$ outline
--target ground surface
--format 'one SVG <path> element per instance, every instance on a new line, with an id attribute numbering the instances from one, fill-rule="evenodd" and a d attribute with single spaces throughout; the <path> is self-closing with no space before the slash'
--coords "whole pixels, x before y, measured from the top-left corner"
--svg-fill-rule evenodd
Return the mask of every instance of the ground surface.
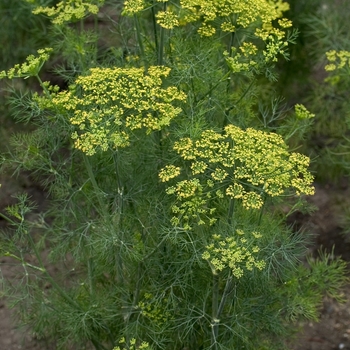
<path id="1" fill-rule="evenodd" d="M 330 251 L 335 244 L 334 254 L 350 262 L 350 235 L 344 235 L 341 213 L 346 207 L 350 207 L 350 187 L 345 179 L 343 183 L 338 186 L 316 185 L 316 195 L 310 198 L 311 203 L 316 205 L 319 209 L 307 217 L 297 213 L 291 220 L 296 221 L 298 226 L 302 226 L 315 235 L 315 244 L 309 248 L 314 254 L 322 246 Z M 329 299 L 325 299 L 319 323 L 311 323 L 303 325 L 293 350 L 334 350 L 339 349 L 350 350 L 350 283 L 344 291 L 347 303 L 340 305 Z M 14 312 L 9 309 L 5 300 L 0 298 L 0 350 L 50 350 L 55 348 L 31 336 L 29 332 L 14 326 Z M 27 173 L 18 178 L 0 177 L 0 182 L 3 186 L 0 190 L 0 211 L 15 200 L 11 197 L 15 193 L 27 191 L 33 200 L 42 205 L 46 199 L 41 188 L 34 185 Z M 2 276 L 10 279 L 16 276 L 16 271 L 9 258 L 2 258 L 1 263 Z M 4 227 L 4 222 L 0 220 L 0 226 Z"/>
<path id="2" fill-rule="evenodd" d="M 349 201 L 350 189 L 346 180 L 337 187 L 332 186 L 322 185 L 316 186 L 316 195 L 310 198 L 311 202 L 316 205 L 319 209 L 310 216 L 306 217 L 300 216 L 296 218 L 298 222 L 315 235 L 315 243 L 311 248 L 316 255 L 318 249 L 322 247 L 330 251 L 334 245 L 334 255 L 339 256 L 350 263 L 350 234 L 344 234 L 344 226 L 342 214 L 346 208 L 350 205 Z M 331 299 L 325 298 L 319 323 L 309 323 L 304 325 L 298 339 L 292 350 L 335 350 L 337 349 L 350 350 L 350 284 L 344 289 L 344 295 L 346 303 L 340 305 Z"/>

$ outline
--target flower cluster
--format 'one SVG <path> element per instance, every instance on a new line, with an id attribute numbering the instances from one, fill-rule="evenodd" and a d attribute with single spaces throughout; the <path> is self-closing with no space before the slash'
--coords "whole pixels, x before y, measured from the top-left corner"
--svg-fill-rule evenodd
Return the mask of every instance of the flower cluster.
<path id="1" fill-rule="evenodd" d="M 257 65 L 257 58 L 256 54 L 257 52 L 257 48 L 254 44 L 245 42 L 241 47 L 237 49 L 233 48 L 231 55 L 225 50 L 224 54 L 226 62 L 230 68 L 233 73 L 236 73 L 254 70 Z"/>
<path id="2" fill-rule="evenodd" d="M 315 117 L 315 114 L 314 114 L 307 110 L 305 106 L 301 104 L 296 104 L 295 107 L 295 113 L 297 118 L 300 119 L 311 119 Z"/>
<path id="3" fill-rule="evenodd" d="M 263 66 L 267 63 L 276 62 L 280 54 L 287 56 L 288 39 L 286 37 L 286 29 L 292 26 L 292 21 L 282 17 L 284 12 L 289 9 L 289 4 L 281 0 L 224 0 L 220 1 L 214 0 L 180 0 L 179 6 L 167 5 L 166 9 L 158 11 L 155 17 L 160 26 L 167 29 L 171 29 L 191 23 L 199 23 L 198 32 L 201 36 L 208 37 L 212 36 L 219 30 L 225 32 L 235 32 L 240 28 L 250 28 L 251 32 L 250 36 L 263 41 L 265 45 L 265 50 L 258 50 L 254 44 L 245 42 L 239 47 L 232 49 L 235 51 L 226 54 L 226 59 L 229 66 L 234 73 L 245 71 L 258 70 L 257 65 L 259 61 Z M 148 6 L 145 0 L 125 0 L 123 14 L 130 16 L 145 10 Z"/>
<path id="4" fill-rule="evenodd" d="M 332 71 L 346 67 L 350 68 L 350 52 L 342 50 L 340 51 L 331 50 L 326 53 L 326 56 L 329 62 L 329 64 L 325 66 L 325 70 L 328 71 Z"/>
<path id="5" fill-rule="evenodd" d="M 280 31 L 272 26 L 272 22 L 282 16 L 282 12 L 288 10 L 289 7 L 287 3 L 281 1 L 253 0 L 244 1 L 240 0 L 229 0 L 219 1 L 211 0 L 207 1 L 201 0 L 181 0 L 180 22 L 184 24 L 197 21 L 202 21 L 202 25 L 199 29 L 200 34 L 204 36 L 212 36 L 216 31 L 213 24 L 218 21 L 221 23 L 221 30 L 226 31 L 232 31 L 235 27 L 240 26 L 246 28 L 254 23 L 260 22 L 264 32 L 280 34 Z"/>
<path id="6" fill-rule="evenodd" d="M 147 6 L 145 1 L 143 0 L 125 0 L 124 3 L 124 7 L 122 13 L 122 15 L 127 16 L 132 16 L 143 11 Z"/>
<path id="7" fill-rule="evenodd" d="M 172 102 L 178 100 L 185 100 L 186 96 L 175 87 L 162 88 L 162 77 L 166 77 L 170 73 L 170 68 L 157 66 L 151 66 L 146 74 L 143 68 L 92 68 L 89 75 L 78 77 L 73 85 L 67 90 L 51 95 L 49 99 L 38 101 L 47 108 L 49 104 L 57 112 L 68 114 L 71 123 L 79 128 L 71 136 L 75 141 L 75 147 L 88 155 L 94 155 L 98 149 L 105 151 L 110 147 L 116 148 L 128 146 L 131 130 L 146 128 L 147 134 L 155 130 L 159 130 L 170 124 L 171 120 L 181 112 L 181 108 L 173 106 Z"/>
<path id="8" fill-rule="evenodd" d="M 248 42 L 244 42 L 238 49 L 234 48 L 232 49 L 231 56 L 228 52 L 224 52 L 225 59 L 232 72 L 236 73 L 246 71 L 259 70 L 259 63 L 263 64 L 277 62 L 278 58 L 278 55 L 287 55 L 288 41 L 275 35 L 269 34 L 264 41 L 265 41 L 265 48 L 261 53 L 254 44 Z"/>
<path id="9" fill-rule="evenodd" d="M 324 69 L 332 74 L 326 78 L 325 81 L 330 83 L 333 85 L 337 84 L 341 79 L 344 74 L 348 77 L 350 70 L 350 52 L 342 50 L 340 51 L 330 50 L 332 51 L 327 52 L 326 55 L 329 62 Z"/>
<path id="10" fill-rule="evenodd" d="M 128 345 L 124 337 L 120 339 L 118 343 L 120 346 L 117 346 L 112 349 L 115 350 L 127 350 L 125 349 L 132 350 L 152 350 L 152 348 L 149 344 L 148 342 L 139 342 L 134 338 L 130 339 Z M 121 346 L 123 347 L 121 349 L 120 345 Z"/>
<path id="11" fill-rule="evenodd" d="M 182 180 L 167 188 L 166 193 L 176 197 L 172 210 L 176 215 L 172 220 L 173 225 L 179 225 L 181 221 L 185 228 L 190 228 L 190 222 L 195 220 L 199 224 L 213 224 L 216 219 L 212 217 L 217 207 L 211 203 L 214 199 L 227 198 L 240 200 L 245 209 L 260 209 L 264 202 L 264 195 L 273 197 L 280 196 L 292 191 L 298 195 L 305 194 L 310 195 L 314 194 L 313 181 L 313 176 L 308 172 L 309 158 L 299 153 L 290 153 L 287 146 L 280 135 L 261 131 L 250 128 L 243 130 L 233 125 L 227 125 L 224 134 L 219 134 L 212 130 L 203 131 L 199 140 L 193 140 L 185 137 L 174 144 L 174 149 L 184 161 L 188 162 L 190 178 Z M 172 181 L 181 175 L 181 169 L 173 165 L 164 167 L 159 174 L 161 181 L 165 182 Z"/>
<path id="12" fill-rule="evenodd" d="M 264 59 L 266 63 L 273 62 L 277 62 L 278 58 L 276 57 L 280 54 L 285 55 L 286 53 L 286 48 L 288 45 L 288 41 L 281 40 L 283 39 L 283 38 L 276 36 L 270 34 L 267 38 L 266 41 L 266 47 L 263 51 Z"/>
<path id="13" fill-rule="evenodd" d="M 256 36 L 266 39 L 268 35 L 276 35 L 279 39 L 285 36 L 283 31 L 275 27 L 272 23 L 278 19 L 279 26 L 283 29 L 287 28 L 291 26 L 291 22 L 286 19 L 282 18 L 283 12 L 289 9 L 288 3 L 280 0 L 224 0 L 220 1 L 214 0 L 180 0 L 180 6 L 175 8 L 168 5 L 166 11 L 160 11 L 157 16 L 158 24 L 164 28 L 171 29 L 180 25 L 185 25 L 189 23 L 201 22 L 198 32 L 202 36 L 211 36 L 217 32 L 218 22 L 220 30 L 227 32 L 234 32 L 237 27 L 247 28 L 253 24 L 260 23 L 260 29 L 256 32 Z M 144 10 L 147 7 L 146 0 L 125 0 L 123 14 L 131 16 Z"/>
<path id="14" fill-rule="evenodd" d="M 103 6 L 104 0 L 91 1 L 75 0 L 64 0 L 66 1 L 61 1 L 54 7 L 44 7 L 40 6 L 31 11 L 35 14 L 44 14 L 52 18 L 52 23 L 60 25 L 68 22 L 80 20 L 90 13 L 93 14 L 97 14 L 99 10 L 99 6 Z"/>
<path id="15" fill-rule="evenodd" d="M 10 79 L 15 78 L 26 78 L 36 76 L 38 75 L 41 69 L 44 64 L 49 58 L 53 50 L 52 48 L 38 49 L 38 56 L 30 55 L 26 58 L 26 62 L 21 65 L 17 64 L 6 72 L 4 71 L 0 72 L 0 79 L 6 77 Z"/>
<path id="16" fill-rule="evenodd" d="M 213 235 L 213 242 L 206 247 L 206 251 L 202 254 L 202 258 L 208 261 L 214 274 L 217 274 L 224 269 L 229 268 L 237 279 L 242 277 L 245 271 L 252 271 L 254 267 L 260 270 L 264 268 L 266 264 L 263 260 L 258 260 L 255 256 L 260 250 L 258 246 L 247 242 L 253 242 L 262 236 L 257 232 L 251 232 L 252 237 L 245 238 L 246 233 L 243 230 L 237 229 L 235 237 L 228 237 L 222 239 L 221 235 Z"/>
<path id="17" fill-rule="evenodd" d="M 142 315 L 160 326 L 165 323 L 171 320 L 172 316 L 170 312 L 166 311 L 167 301 L 168 301 L 165 297 L 159 301 L 154 300 L 153 295 L 149 293 L 145 293 L 143 301 L 138 302 L 138 307 L 141 311 Z"/>
<path id="18" fill-rule="evenodd" d="M 176 14 L 172 9 L 167 9 L 167 11 L 159 11 L 156 16 L 157 22 L 160 26 L 167 29 L 171 29 L 178 26 L 179 24 L 178 16 Z"/>

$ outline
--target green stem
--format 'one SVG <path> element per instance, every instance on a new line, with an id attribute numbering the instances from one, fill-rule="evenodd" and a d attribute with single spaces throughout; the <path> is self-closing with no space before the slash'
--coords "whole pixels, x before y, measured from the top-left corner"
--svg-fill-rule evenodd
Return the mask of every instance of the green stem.
<path id="1" fill-rule="evenodd" d="M 111 209 L 117 213 L 115 220 L 116 221 L 112 224 L 116 227 L 118 227 L 118 231 L 121 232 L 123 231 L 123 214 L 124 198 L 123 200 L 124 188 L 121 179 L 121 177 L 119 173 L 118 156 L 117 152 L 113 152 L 113 159 L 117 184 L 117 192 L 115 202 L 115 209 Z M 121 252 L 117 250 L 115 260 L 117 276 L 116 279 L 119 285 L 123 286 L 125 282 L 124 271 L 124 265 Z M 123 303 L 125 308 L 127 308 L 127 297 L 123 295 Z"/>
<path id="2" fill-rule="evenodd" d="M 142 40 L 141 33 L 141 29 L 139 21 L 139 19 L 135 13 L 134 17 L 134 20 L 136 29 L 136 33 L 137 39 L 139 46 L 141 56 L 141 60 L 143 61 L 145 69 L 146 69 L 149 67 L 145 58 L 145 54 Z"/>
<path id="3" fill-rule="evenodd" d="M 216 350 L 217 350 L 217 342 L 219 322 L 218 314 L 219 308 L 219 278 L 218 274 L 215 271 L 213 274 L 213 284 L 212 305 L 212 344 Z"/>
<path id="4" fill-rule="evenodd" d="M 88 159 L 88 156 L 84 155 L 83 154 L 84 161 L 89 177 L 90 180 L 96 193 L 97 199 L 99 203 L 100 208 L 103 212 L 103 209 L 105 206 L 101 198 L 101 191 L 96 181 L 91 165 Z"/>
<path id="5" fill-rule="evenodd" d="M 229 76 L 227 80 L 226 89 L 226 96 L 227 94 L 228 96 L 231 85 L 231 77 L 232 73 L 229 67 L 228 68 L 228 72 Z M 231 33 L 230 40 L 228 46 L 228 52 L 230 58 L 232 54 L 232 49 L 234 38 L 234 33 Z M 223 128 L 229 123 L 228 116 L 229 111 L 234 107 L 231 107 L 225 110 L 224 117 Z"/>
<path id="6" fill-rule="evenodd" d="M 231 58 L 232 56 L 232 49 L 234 40 L 235 34 L 234 32 L 231 32 L 230 40 L 229 42 L 228 49 L 228 53 Z"/>
<path id="7" fill-rule="evenodd" d="M 158 55 L 159 49 L 158 37 L 157 30 L 157 26 L 155 16 L 154 6 L 152 6 L 152 16 L 153 30 L 155 46 L 155 51 Z"/>
<path id="8" fill-rule="evenodd" d="M 160 41 L 158 49 L 158 57 L 157 62 L 158 60 L 158 65 L 163 65 L 163 59 L 164 43 L 165 33 L 165 29 L 166 28 L 160 27 Z M 166 12 L 167 6 L 167 2 L 164 2 L 163 9 L 164 12 Z"/>
<path id="9" fill-rule="evenodd" d="M 232 107 L 227 108 L 224 113 L 225 118 L 224 121 L 223 128 L 227 125 L 229 121 L 228 119 L 228 115 L 231 110 L 235 108 L 246 95 L 249 91 L 253 85 L 254 81 L 254 79 L 253 78 L 248 87 L 240 97 L 235 103 L 230 106 Z M 230 80 L 229 78 L 228 81 Z"/>
<path id="10" fill-rule="evenodd" d="M 15 225 L 17 224 L 11 219 L 5 215 L 1 213 L 0 212 L 0 217 L 4 219 L 10 223 L 10 224 Z"/>
<path id="11" fill-rule="evenodd" d="M 141 286 L 141 279 L 143 267 L 143 263 L 141 261 L 138 265 L 138 267 L 136 279 L 136 284 L 133 295 L 133 299 L 131 307 L 130 306 L 129 310 L 124 318 L 126 326 L 127 326 L 132 315 L 132 311 L 135 309 L 139 299 L 139 295 Z"/>
<path id="12" fill-rule="evenodd" d="M 37 75 L 35 76 L 43 90 L 46 96 L 51 100 L 52 98 L 50 93 L 45 85 L 41 79 L 39 75 Z"/>
<path id="13" fill-rule="evenodd" d="M 228 216 L 227 220 L 229 225 L 231 226 L 232 224 L 232 219 L 234 211 L 235 201 L 233 198 L 230 198 L 229 208 L 228 212 Z"/>
<path id="14" fill-rule="evenodd" d="M 98 14 L 94 15 L 94 30 L 98 35 L 99 37 L 100 35 L 100 34 L 98 22 L 98 15 L 96 15 Z"/>
<path id="15" fill-rule="evenodd" d="M 231 275 L 231 271 L 230 271 L 228 276 L 223 294 L 222 298 L 221 299 L 217 314 L 217 318 L 219 318 L 220 317 L 225 305 L 228 295 L 230 292 L 232 284 L 233 276 Z"/>
<path id="16" fill-rule="evenodd" d="M 263 214 L 265 206 L 265 203 L 267 198 L 265 193 L 263 193 L 263 204 L 260 210 L 259 215 L 258 222 L 258 226 L 260 226 L 262 219 Z"/>
<path id="17" fill-rule="evenodd" d="M 89 256 L 88 263 L 88 272 L 89 286 L 89 290 L 90 296 L 93 296 L 94 294 L 93 277 L 93 269 L 94 271 L 93 259 L 90 257 Z"/>
<path id="18" fill-rule="evenodd" d="M 113 160 L 115 169 L 116 179 L 117 179 L 118 193 L 122 193 L 123 191 L 123 187 L 120 176 L 119 171 L 118 160 L 118 156 L 117 152 L 114 152 L 113 155 Z"/>
<path id="19" fill-rule="evenodd" d="M 225 305 L 226 301 L 231 289 L 233 277 L 230 270 L 220 302 L 219 304 L 219 275 L 215 272 L 213 275 L 213 285 L 212 308 L 212 345 L 216 349 L 218 348 L 217 344 L 217 340 L 219 333 L 219 328 L 220 318 Z"/>
<path id="20" fill-rule="evenodd" d="M 3 254 L 5 255 L 3 256 L 7 256 L 15 259 L 21 262 L 23 267 L 28 267 L 32 268 L 41 272 L 45 272 L 45 269 L 38 267 L 27 262 L 22 259 L 24 258 L 21 258 L 11 253 L 7 252 Z"/>
<path id="21" fill-rule="evenodd" d="M 122 224 L 124 201 L 123 197 L 124 193 L 124 189 L 119 172 L 118 160 L 118 156 L 117 152 L 113 152 L 113 160 L 115 169 L 115 173 L 117 185 L 117 193 L 114 199 L 114 202 L 112 206 L 112 211 L 117 214 L 114 218 L 115 223 L 116 223 L 121 231 L 122 227 Z"/>

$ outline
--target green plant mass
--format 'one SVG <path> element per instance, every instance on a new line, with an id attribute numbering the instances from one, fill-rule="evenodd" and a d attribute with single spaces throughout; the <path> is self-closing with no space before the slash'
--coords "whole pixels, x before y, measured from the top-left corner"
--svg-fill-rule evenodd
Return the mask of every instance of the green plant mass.
<path id="1" fill-rule="evenodd" d="M 27 79 L 22 92 L 12 84 L 11 110 L 16 120 L 30 125 L 26 132 L 15 134 L 2 160 L 2 170 L 18 174 L 25 169 L 43 188 L 48 197 L 45 210 L 39 212 L 26 194 L 18 194 L 16 203 L 0 213 L 10 228 L 1 233 L 0 252 L 14 261 L 22 271 L 20 280 L 6 288 L 8 300 L 20 306 L 20 318 L 38 337 L 54 342 L 59 349 L 85 349 L 92 347 L 98 350 L 147 349 L 160 350 L 284 349 L 300 320 L 317 320 L 319 306 L 325 294 L 340 300 L 345 277 L 345 263 L 324 253 L 319 260 L 307 259 L 307 236 L 286 225 L 287 214 L 277 209 L 283 206 L 302 207 L 305 197 L 314 194 L 314 175 L 310 170 L 310 158 L 297 150 L 316 117 L 301 104 L 295 104 L 295 113 L 280 107 L 282 99 L 274 94 L 278 81 L 276 64 L 288 58 L 290 46 L 295 43 L 297 32 L 286 15 L 290 5 L 281 0 L 193 0 L 59 1 L 21 0 L 28 12 L 49 23 L 50 42 L 23 61 L 1 71 L 0 78 L 10 84 L 19 78 Z M 348 65 L 348 52 L 329 52 L 330 70 Z"/>

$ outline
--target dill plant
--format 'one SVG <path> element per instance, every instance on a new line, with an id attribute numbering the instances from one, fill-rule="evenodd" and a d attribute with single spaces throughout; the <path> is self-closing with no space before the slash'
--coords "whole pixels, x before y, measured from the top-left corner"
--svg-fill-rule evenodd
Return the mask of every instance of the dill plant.
<path id="1" fill-rule="evenodd" d="M 347 166 L 349 159 L 347 148 L 347 137 L 344 131 L 348 129 L 349 104 L 348 99 L 348 80 L 344 74 L 338 82 L 329 80 L 325 67 L 328 63 L 326 53 L 333 50 L 338 52 L 344 50 L 349 52 L 349 41 L 347 33 L 349 29 L 349 25 L 346 14 L 349 10 L 349 2 L 342 0 L 338 2 L 328 1 L 319 2 L 313 1 L 292 1 L 292 15 L 294 23 L 301 29 L 301 37 L 294 49 L 292 56 L 294 63 L 287 71 L 294 74 L 287 74 L 286 78 L 287 82 L 280 88 L 289 87 L 285 93 L 302 102 L 317 115 L 312 128 L 305 136 L 304 151 L 314 160 L 312 167 L 317 173 L 318 181 L 337 181 L 348 173 Z M 299 81 L 292 84 L 288 83 L 288 78 L 298 77 Z"/>
<path id="2" fill-rule="evenodd" d="M 317 320 L 317 311 L 324 294 L 340 299 L 340 288 L 344 282 L 345 264 L 328 256 L 304 264 L 306 237 L 300 232 L 294 232 L 285 225 L 285 216 L 273 209 L 287 197 L 297 204 L 304 194 L 313 195 L 313 177 L 308 170 L 309 158 L 288 148 L 286 140 L 293 135 L 303 135 L 314 115 L 298 104 L 294 116 L 284 111 L 271 113 L 258 103 L 267 100 L 266 93 L 277 78 L 274 67 L 281 55 L 288 59 L 288 47 L 297 37 L 290 21 L 282 16 L 289 6 L 282 1 L 158 1 L 126 0 L 121 9 L 119 2 L 108 1 L 102 11 L 114 11 L 126 25 L 122 27 L 109 15 L 111 29 L 116 37 L 104 53 L 99 53 L 99 39 L 103 34 L 97 11 L 102 1 L 64 1 L 50 8 L 31 0 L 34 13 L 50 16 L 56 43 L 1 74 L 2 78 L 36 78 L 42 90 L 13 100 L 18 119 L 36 125 L 35 131 L 14 136 L 2 168 L 16 172 L 28 169 L 46 188 L 49 198 L 48 210 L 35 216 L 28 214 L 36 208 L 25 194 L 18 196 L 18 203 L 0 214 L 12 228 L 1 235 L 1 252 L 18 262 L 24 271 L 8 297 L 21 305 L 21 319 L 39 337 L 54 340 L 58 348 L 137 349 L 279 349 L 286 347 L 285 339 L 294 333 L 293 323 L 305 319 Z M 67 63 L 55 69 L 68 83 L 64 89 L 42 80 L 41 71 L 53 52 Z M 94 31 L 85 29 L 91 15 L 94 23 Z M 83 40 L 88 30 L 90 40 L 87 48 Z M 280 124 L 273 123 L 277 113 Z"/>

